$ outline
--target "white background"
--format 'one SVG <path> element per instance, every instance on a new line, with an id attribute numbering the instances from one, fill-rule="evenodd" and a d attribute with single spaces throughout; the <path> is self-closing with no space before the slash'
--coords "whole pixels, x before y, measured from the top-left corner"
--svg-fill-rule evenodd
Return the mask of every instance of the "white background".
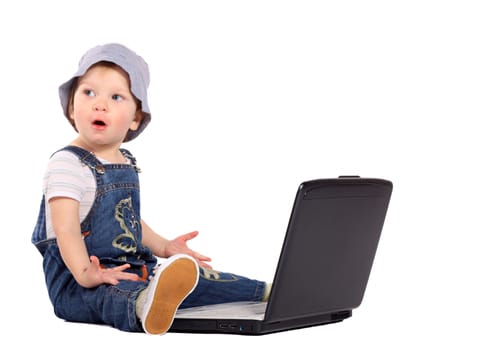
<path id="1" fill-rule="evenodd" d="M 482 349 L 483 302 L 482 213 L 482 129 L 484 82 L 484 12 L 479 1 L 192 1 L 85 1 L 13 1 L 0 4 L 0 72 L 2 192 L 1 217 L 3 238 L 2 271 L 2 344 L 10 342 L 19 348 L 31 341 L 45 348 L 180 348 L 242 349 L 307 344 L 320 348 L 437 348 L 448 344 L 449 348 Z M 136 155 L 140 164 L 144 220 L 169 239 L 195 229 L 201 232 L 191 247 L 212 257 L 214 267 L 270 281 L 276 264 L 296 188 L 301 181 L 347 174 L 385 178 L 394 182 L 394 191 L 368 287 L 362 304 L 348 320 L 338 324 L 257 337 L 213 335 L 171 334 L 161 337 L 127 333 L 103 326 L 66 323 L 54 316 L 44 285 L 40 256 L 29 242 L 40 202 L 42 174 L 49 155 L 75 138 L 75 133 L 63 117 L 56 88 L 72 75 L 82 54 L 92 46 L 109 42 L 121 42 L 136 51 L 150 64 L 152 83 L 148 92 L 153 121 L 139 139 L 125 145 Z"/>

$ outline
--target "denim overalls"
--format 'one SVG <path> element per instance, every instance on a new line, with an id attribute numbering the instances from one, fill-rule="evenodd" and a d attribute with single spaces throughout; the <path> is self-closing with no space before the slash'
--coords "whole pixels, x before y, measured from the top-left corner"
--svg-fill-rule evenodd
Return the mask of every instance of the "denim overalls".
<path id="1" fill-rule="evenodd" d="M 136 300 L 140 291 L 146 288 L 158 260 L 149 249 L 141 244 L 142 232 L 140 213 L 140 201 L 138 171 L 135 158 L 126 150 L 121 150 L 131 164 L 103 164 L 91 153 L 79 147 L 68 146 L 63 149 L 70 151 L 78 156 L 81 162 L 92 170 L 96 180 L 96 194 L 94 203 L 90 211 L 81 224 L 81 230 L 89 256 L 94 255 L 98 257 L 103 267 L 111 267 L 128 263 L 132 266 L 126 271 L 136 273 L 141 277 L 137 282 L 122 280 L 117 286 L 104 284 L 94 288 L 84 288 L 77 283 L 63 262 L 55 239 L 46 239 L 45 216 L 45 200 L 43 196 L 37 222 L 32 237 L 32 242 L 43 255 L 43 267 L 49 295 L 57 316 L 68 321 L 107 324 L 124 331 L 143 331 L 136 314 Z M 262 299 L 266 283 L 233 274 L 200 268 L 200 276 L 196 289 L 185 299 L 180 308 L 236 301 L 258 301 Z"/>

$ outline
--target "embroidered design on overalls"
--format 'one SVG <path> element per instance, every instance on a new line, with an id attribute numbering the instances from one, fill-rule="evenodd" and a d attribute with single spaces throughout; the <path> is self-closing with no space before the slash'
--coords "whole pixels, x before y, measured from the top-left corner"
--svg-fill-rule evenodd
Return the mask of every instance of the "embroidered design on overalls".
<path id="1" fill-rule="evenodd" d="M 115 208 L 115 218 L 119 223 L 124 232 L 118 235 L 114 238 L 112 242 L 112 246 L 120 249 L 127 253 L 136 252 L 137 248 L 136 239 L 131 230 L 137 230 L 139 226 L 139 223 L 136 219 L 134 211 L 132 207 L 132 201 L 131 196 L 118 202 Z"/>
<path id="2" fill-rule="evenodd" d="M 222 273 L 223 277 L 221 279 L 220 272 L 208 268 L 202 267 L 201 268 L 201 272 L 200 277 L 209 280 L 221 282 L 228 282 L 237 281 L 238 279 L 237 277 L 232 274 L 228 273 Z"/>

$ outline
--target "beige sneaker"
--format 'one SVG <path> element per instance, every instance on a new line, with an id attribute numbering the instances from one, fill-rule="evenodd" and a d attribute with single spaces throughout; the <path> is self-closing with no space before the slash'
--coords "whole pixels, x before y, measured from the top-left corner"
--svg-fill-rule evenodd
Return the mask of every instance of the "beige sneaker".
<path id="1" fill-rule="evenodd" d="M 156 270 L 146 290 L 146 297 L 143 303 L 140 318 L 143 328 L 146 333 L 160 335 L 166 333 L 171 326 L 176 312 L 179 306 L 188 295 L 193 291 L 197 284 L 199 276 L 198 263 L 190 256 L 182 254 L 178 254 L 169 258 L 160 266 Z"/>

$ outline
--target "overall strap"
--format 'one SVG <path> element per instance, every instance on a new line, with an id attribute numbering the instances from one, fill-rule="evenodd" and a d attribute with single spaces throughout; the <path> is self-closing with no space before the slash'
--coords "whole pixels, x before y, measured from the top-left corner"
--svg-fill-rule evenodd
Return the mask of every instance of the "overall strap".
<path id="1" fill-rule="evenodd" d="M 63 150 L 71 152 L 78 156 L 81 162 L 88 166 L 93 172 L 93 173 L 101 175 L 105 173 L 105 169 L 103 164 L 99 161 L 93 153 L 86 150 L 82 148 L 75 146 L 70 145 L 61 149 L 60 151 L 64 151 Z"/>
<path id="2" fill-rule="evenodd" d="M 128 159 L 135 170 L 136 172 L 140 173 L 141 171 L 141 169 L 137 166 L 137 162 L 135 157 L 131 154 L 131 152 L 126 149 L 122 148 L 120 148 L 121 153 Z"/>

